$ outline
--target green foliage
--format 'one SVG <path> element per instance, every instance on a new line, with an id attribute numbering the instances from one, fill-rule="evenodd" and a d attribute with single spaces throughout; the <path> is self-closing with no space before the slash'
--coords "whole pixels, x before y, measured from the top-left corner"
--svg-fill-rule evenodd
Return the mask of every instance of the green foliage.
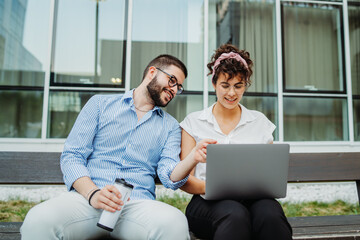
<path id="1" fill-rule="evenodd" d="M 341 215 L 352 215 L 359 214 L 360 208 L 358 204 L 350 204 L 340 200 L 331 203 L 315 202 L 310 202 L 294 204 L 284 203 L 283 202 L 282 206 L 287 217 L 308 216 L 318 216 Z"/>
<path id="2" fill-rule="evenodd" d="M 190 199 L 189 197 L 182 196 L 176 193 L 174 195 L 170 197 L 165 195 L 157 198 L 157 200 L 168 204 L 173 206 L 177 208 L 183 212 L 184 214 L 187 204 L 189 203 Z"/>
<path id="3" fill-rule="evenodd" d="M 339 200 L 332 203 L 314 202 L 310 202 L 294 204 L 290 203 L 283 203 L 281 204 L 287 217 L 306 216 L 315 216 L 338 215 L 352 215 L 360 213 L 360 208 L 358 204 L 350 204 Z M 29 202 L 20 200 L 12 200 L 10 201 L 0 201 L 0 222 L 12 222 L 23 221 L 27 213 L 31 208 L 38 203 Z M 187 205 L 190 200 L 190 198 L 186 196 L 182 196 L 176 193 L 172 196 L 162 196 L 157 198 L 157 200 L 164 202 L 173 206 L 179 209 L 184 213 Z"/>
<path id="4" fill-rule="evenodd" d="M 30 209 L 31 208 L 36 205 L 36 203 L 28 202 L 20 200 L 10 200 L 12 201 L 3 202 L 5 201 L 0 201 L 0 222 L 16 222 L 23 221 L 27 213 Z"/>

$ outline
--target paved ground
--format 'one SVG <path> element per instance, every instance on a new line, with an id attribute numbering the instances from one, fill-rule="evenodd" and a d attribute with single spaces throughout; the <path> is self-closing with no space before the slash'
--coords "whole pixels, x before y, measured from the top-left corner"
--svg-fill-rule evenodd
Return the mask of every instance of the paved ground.
<path id="1" fill-rule="evenodd" d="M 298 184 L 288 184 L 287 193 L 287 197 L 279 200 L 282 202 L 288 202 L 292 203 L 313 201 L 326 202 L 331 202 L 337 200 L 342 200 L 349 203 L 358 203 L 358 200 L 356 186 L 354 182 L 347 182 L 343 183 L 326 183 L 306 184 L 302 183 Z M 56 196 L 66 191 L 65 186 L 0 186 L 0 201 L 5 201 L 11 199 L 20 199 L 35 202 L 39 202 Z M 158 186 L 156 192 L 157 196 L 177 194 L 188 197 L 192 196 L 180 190 L 174 191 L 166 189 L 162 186 Z"/>

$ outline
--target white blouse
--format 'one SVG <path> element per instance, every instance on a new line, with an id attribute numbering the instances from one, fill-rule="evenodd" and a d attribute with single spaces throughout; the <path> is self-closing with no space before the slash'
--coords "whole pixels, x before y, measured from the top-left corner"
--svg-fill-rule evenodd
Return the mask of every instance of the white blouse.
<path id="1" fill-rule="evenodd" d="M 242 110 L 242 112 L 240 120 L 236 127 L 227 135 L 222 132 L 212 112 L 215 102 L 212 106 L 204 110 L 191 113 L 180 123 L 180 126 L 190 135 L 194 138 L 197 143 L 206 138 L 217 140 L 218 143 L 223 144 L 270 143 L 274 140 L 272 134 L 276 127 L 263 113 L 253 110 L 249 110 L 239 103 Z M 206 176 L 206 163 L 198 163 L 195 169 L 195 175 L 198 179 L 205 180 Z"/>

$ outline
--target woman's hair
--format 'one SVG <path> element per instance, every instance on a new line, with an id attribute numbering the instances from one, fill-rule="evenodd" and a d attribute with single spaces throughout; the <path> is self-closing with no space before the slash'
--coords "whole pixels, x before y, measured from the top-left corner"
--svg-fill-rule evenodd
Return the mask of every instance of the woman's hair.
<path id="1" fill-rule="evenodd" d="M 207 66 L 210 72 L 208 75 L 213 74 L 212 79 L 212 83 L 216 85 L 218 78 L 221 73 L 227 74 L 229 80 L 235 77 L 240 75 L 240 77 L 244 80 L 246 87 L 251 85 L 250 77 L 253 73 L 252 69 L 253 63 L 248 52 L 244 50 L 240 50 L 232 44 L 223 44 L 216 50 Z M 220 59 L 220 61 L 215 61 L 220 57 L 226 59 Z M 237 57 L 225 57 L 229 55 Z M 237 55 L 236 54 L 240 55 L 240 59 Z M 215 69 L 213 68 L 216 63 Z M 230 53 L 236 53 L 234 54 L 228 54 Z"/>

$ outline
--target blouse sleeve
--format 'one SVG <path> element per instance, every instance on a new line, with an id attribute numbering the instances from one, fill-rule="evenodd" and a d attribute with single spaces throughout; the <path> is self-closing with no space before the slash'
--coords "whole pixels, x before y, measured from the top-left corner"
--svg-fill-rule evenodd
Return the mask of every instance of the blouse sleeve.
<path id="1" fill-rule="evenodd" d="M 180 124 L 181 128 L 187 132 L 188 134 L 194 138 L 194 133 L 192 127 L 192 121 L 194 120 L 192 116 L 192 114 L 189 114 Z"/>
<path id="2" fill-rule="evenodd" d="M 267 131 L 266 132 L 265 139 L 264 139 L 266 143 L 270 143 L 274 141 L 273 133 L 276 128 L 276 127 L 270 120 L 265 117 L 266 123 L 265 123 Z"/>

